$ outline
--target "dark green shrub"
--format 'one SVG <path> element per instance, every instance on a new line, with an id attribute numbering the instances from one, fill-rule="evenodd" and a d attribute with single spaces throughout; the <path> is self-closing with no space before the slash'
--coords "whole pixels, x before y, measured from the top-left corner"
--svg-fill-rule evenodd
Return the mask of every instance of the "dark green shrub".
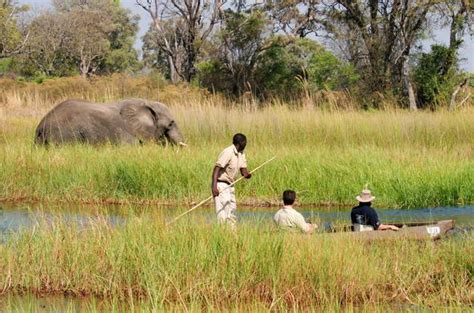
<path id="1" fill-rule="evenodd" d="M 417 100 L 419 108 L 428 108 L 435 109 L 448 103 L 458 77 L 457 60 L 456 52 L 453 50 L 441 45 L 433 45 L 430 52 L 426 53 L 422 53 L 418 63 L 414 70 L 414 80 L 417 92 Z"/>

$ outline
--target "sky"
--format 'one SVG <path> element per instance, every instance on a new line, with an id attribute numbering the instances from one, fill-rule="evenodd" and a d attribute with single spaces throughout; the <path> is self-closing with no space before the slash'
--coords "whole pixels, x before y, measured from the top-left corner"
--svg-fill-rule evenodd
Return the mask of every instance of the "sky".
<path id="1" fill-rule="evenodd" d="M 148 29 L 151 20 L 147 13 L 142 8 L 137 5 L 135 0 L 121 0 L 122 6 L 131 10 L 134 15 L 139 15 L 140 17 L 139 25 L 140 29 L 135 44 L 135 48 L 140 51 L 142 44 L 141 39 Z M 459 54 L 461 59 L 460 66 L 463 70 L 470 72 L 474 72 L 474 37 L 466 35 Z M 449 32 L 446 28 L 445 30 L 434 30 L 432 35 L 430 35 L 428 39 L 424 40 L 422 44 L 424 51 L 428 51 L 430 46 L 433 44 L 447 44 L 449 41 Z M 51 0 L 19 0 L 18 2 L 22 4 L 30 4 L 34 11 L 51 7 Z"/>

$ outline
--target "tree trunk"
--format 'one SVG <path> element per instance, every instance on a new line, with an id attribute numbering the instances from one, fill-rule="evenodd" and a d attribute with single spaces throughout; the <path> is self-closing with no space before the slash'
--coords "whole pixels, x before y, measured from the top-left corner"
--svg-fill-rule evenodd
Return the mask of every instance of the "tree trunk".
<path id="1" fill-rule="evenodd" d="M 187 41 L 185 44 L 185 48 L 186 54 L 184 68 L 184 77 L 187 82 L 191 82 L 191 81 L 194 76 L 196 72 L 195 66 L 196 58 L 198 52 L 195 46 L 195 38 L 196 38 L 194 29 L 188 31 Z"/>
<path id="2" fill-rule="evenodd" d="M 86 61 L 87 60 L 81 59 L 79 69 L 80 67 L 80 75 L 85 79 L 87 78 L 87 74 L 89 69 L 89 67 Z"/>
<path id="3" fill-rule="evenodd" d="M 409 102 L 409 106 L 411 111 L 416 111 L 417 109 L 416 99 L 413 87 L 409 78 L 408 79 L 408 90 Z"/>
<path id="4" fill-rule="evenodd" d="M 457 95 L 467 83 L 468 79 L 466 78 L 462 83 L 458 85 L 453 93 L 452 93 L 449 106 L 448 109 L 450 111 L 454 111 L 456 107 L 456 97 Z"/>
<path id="5" fill-rule="evenodd" d="M 175 63 L 172 57 L 173 56 L 168 56 L 169 67 L 170 71 L 170 79 L 173 84 L 175 84 L 180 81 L 180 78 L 176 70 Z"/>
<path id="6" fill-rule="evenodd" d="M 411 83 L 409 72 L 409 66 L 408 57 L 406 54 L 403 58 L 403 63 L 402 78 L 404 93 L 406 95 L 408 95 L 409 105 L 409 109 L 412 111 L 416 111 L 417 109 L 416 99 L 415 94 L 413 87 Z"/>

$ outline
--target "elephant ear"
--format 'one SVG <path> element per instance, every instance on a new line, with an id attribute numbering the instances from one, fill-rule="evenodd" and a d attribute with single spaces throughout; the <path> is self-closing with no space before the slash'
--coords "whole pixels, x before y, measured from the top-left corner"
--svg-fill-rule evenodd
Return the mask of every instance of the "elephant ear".
<path id="1" fill-rule="evenodd" d="M 142 140 L 146 141 L 155 139 L 157 130 L 156 125 L 157 117 L 155 112 L 144 102 L 138 103 L 125 102 L 120 111 L 120 113 L 125 122 L 130 129 L 133 134 Z"/>

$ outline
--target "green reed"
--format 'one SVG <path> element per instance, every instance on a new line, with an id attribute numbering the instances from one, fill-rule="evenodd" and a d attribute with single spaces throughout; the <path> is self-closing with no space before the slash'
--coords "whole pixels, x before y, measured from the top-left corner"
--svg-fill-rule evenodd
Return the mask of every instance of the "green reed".
<path id="1" fill-rule="evenodd" d="M 187 307 L 230 308 L 259 305 L 262 309 L 302 309 L 339 305 L 343 307 L 384 304 L 449 305 L 472 305 L 472 291 L 473 237 L 455 238 L 436 243 L 407 241 L 365 243 L 352 239 L 346 234 L 323 234 L 308 236 L 278 232 L 270 224 L 241 224 L 236 232 L 200 221 L 191 222 L 184 220 L 172 227 L 165 227 L 161 215 L 151 215 L 130 217 L 126 225 L 115 228 L 102 221 L 92 221 L 88 228 L 79 229 L 75 226 L 61 222 L 48 223 L 40 221 L 37 227 L 12 236 L 0 249 L 1 290 L 3 294 L 31 293 L 44 296 L 51 295 L 89 296 L 137 305 L 142 301 L 157 309 L 171 306 L 182 310 Z"/>
<path id="2" fill-rule="evenodd" d="M 33 132 L 37 120 L 30 118 L 7 118 L 1 128 L 0 145 L 0 198 L 81 201 L 125 200 L 188 203 L 209 196 L 210 174 L 218 153 L 229 144 L 233 133 L 241 131 L 248 135 L 247 157 L 251 169 L 275 155 L 279 157 L 255 174 L 251 180 L 242 182 L 238 188 L 238 198 L 247 204 L 276 203 L 284 189 L 291 188 L 301 192 L 299 199 L 302 204 L 352 204 L 355 196 L 366 183 L 374 191 L 379 206 L 407 208 L 425 206 L 454 205 L 472 203 L 474 198 L 474 110 L 452 114 L 445 112 L 441 113 L 377 112 L 369 113 L 321 112 L 302 109 L 294 111 L 279 107 L 250 112 L 212 107 L 202 109 L 174 106 L 173 110 L 189 144 L 188 148 L 162 147 L 151 144 L 140 146 L 106 146 L 94 147 L 81 145 L 45 148 L 32 145 Z"/>
<path id="3" fill-rule="evenodd" d="M 51 81 L 41 85 L 4 81 L 0 98 L 0 199 L 19 199 L 81 202 L 100 201 L 145 201 L 180 204 L 187 204 L 201 200 L 210 194 L 210 176 L 215 160 L 222 149 L 231 143 L 232 135 L 237 132 L 244 132 L 248 137 L 247 156 L 251 169 L 273 156 L 279 157 L 255 174 L 251 180 L 240 183 L 237 188 L 239 201 L 251 205 L 277 203 L 283 190 L 291 188 L 299 192 L 299 201 L 303 204 L 352 205 L 355 196 L 366 184 L 376 193 L 378 206 L 406 208 L 447 205 L 458 205 L 474 203 L 474 110 L 469 106 L 457 112 L 414 112 L 391 110 L 367 112 L 360 111 L 324 110 L 293 103 L 284 104 L 277 102 L 262 104 L 254 100 L 237 103 L 189 87 L 158 85 L 151 79 L 113 76 L 88 82 L 75 78 Z M 73 97 L 101 101 L 110 101 L 124 97 L 141 96 L 163 101 L 169 105 L 189 145 L 185 150 L 148 144 L 141 146 L 104 146 L 94 147 L 82 145 L 46 148 L 33 146 L 34 130 L 42 116 L 59 101 Z"/>

